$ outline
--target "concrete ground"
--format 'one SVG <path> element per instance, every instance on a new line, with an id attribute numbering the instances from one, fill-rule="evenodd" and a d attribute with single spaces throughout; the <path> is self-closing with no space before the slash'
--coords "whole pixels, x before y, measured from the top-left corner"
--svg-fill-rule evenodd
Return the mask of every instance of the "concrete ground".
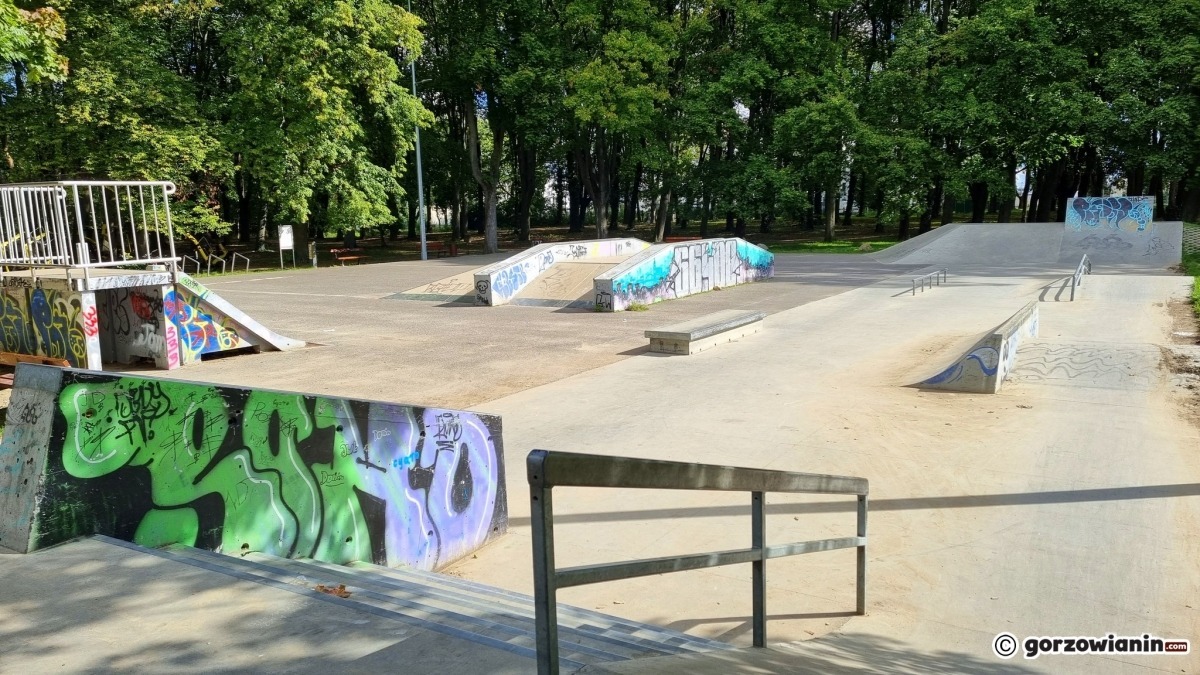
<path id="1" fill-rule="evenodd" d="M 152 372 L 163 376 L 419 404 L 459 408 L 474 405 L 622 360 L 646 347 L 642 331 L 724 309 L 754 309 L 774 313 L 878 281 L 916 267 L 887 265 L 859 256 L 778 255 L 776 279 L 690 297 L 684 302 L 658 303 L 646 312 L 599 313 L 585 309 L 517 306 L 477 307 L 471 304 L 388 299 L 397 294 L 456 277 L 503 258 L 497 255 L 327 268 L 202 279 L 209 288 L 278 333 L 315 344 L 310 348 L 286 353 L 268 352 L 253 357 L 237 356 L 208 361 L 196 368 Z"/>
<path id="2" fill-rule="evenodd" d="M 401 662 L 406 673 L 527 673 L 528 659 L 390 619 L 364 613 L 321 600 L 316 592 L 298 588 L 292 593 L 89 539 L 25 555 L 0 552 L 0 574 L 7 586 L 0 608 L 0 673 L 285 673 L 322 675 L 349 673 L 374 674 L 393 670 Z"/>
<path id="3" fill-rule="evenodd" d="M 173 373 L 173 377 L 437 405 L 470 406 L 504 416 L 511 532 L 448 572 L 529 593 L 531 573 L 525 454 L 537 448 L 865 476 L 871 481 L 868 613 L 854 617 L 854 553 L 838 551 L 770 561 L 768 568 L 768 639 L 785 645 L 735 659 L 649 660 L 605 667 L 608 672 L 1196 672 L 1200 658 L 1190 656 L 1051 656 L 1003 661 L 991 654 L 993 636 L 1143 634 L 1191 639 L 1200 627 L 1200 546 L 1194 536 L 1200 523 L 1200 435 L 1180 409 L 1180 389 L 1152 353 L 1170 340 L 1169 304 L 1182 299 L 1189 279 L 1177 276 L 1092 276 L 1077 303 L 1042 303 L 1041 333 L 1000 395 L 924 392 L 911 386 L 948 364 L 962 344 L 1053 288 L 1062 271 L 1031 266 L 996 276 L 993 270 L 953 269 L 949 285 L 909 296 L 909 267 L 889 266 L 856 256 L 778 256 L 778 279 L 652 306 L 648 312 L 607 314 L 535 307 L 485 307 L 382 299 L 495 260 L 482 257 L 206 280 L 215 291 L 284 335 L 328 344 L 301 351 L 219 359 Z M 748 495 L 560 489 L 555 496 L 559 566 L 735 548 L 749 545 Z M 749 569 L 743 565 L 567 589 L 560 601 L 749 645 Z M 641 330 L 727 308 L 769 311 L 764 332 L 691 357 L 646 354 Z M 768 509 L 768 543 L 852 535 L 853 501 L 772 494 Z M 54 632 L 21 625 L 23 613 L 10 599 L 0 611 L 0 634 L 20 629 L 24 654 L 61 649 Z M 84 579 L 76 599 L 113 603 L 101 581 L 92 593 Z M 230 637 L 230 649 L 254 649 L 243 635 Z M 28 590 L 35 598 L 58 593 L 48 584 Z M 113 639 L 81 631 L 78 644 Z M 70 612 L 56 604 L 41 619 Z M 170 644 L 145 641 L 169 655 Z M 204 618 L 196 630 L 218 630 Z M 419 663 L 405 671 L 431 672 Z"/>

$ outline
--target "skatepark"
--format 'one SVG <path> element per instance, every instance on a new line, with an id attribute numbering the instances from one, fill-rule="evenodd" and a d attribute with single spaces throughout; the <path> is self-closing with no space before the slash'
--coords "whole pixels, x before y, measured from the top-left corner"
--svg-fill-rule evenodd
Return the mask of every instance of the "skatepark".
<path id="1" fill-rule="evenodd" d="M 751 648 L 752 584 L 748 566 L 735 565 L 561 589 L 558 594 L 564 672 L 1195 672 L 1196 653 L 1080 655 L 1001 660 L 991 650 L 994 636 L 1153 635 L 1190 640 L 1200 626 L 1196 531 L 1200 524 L 1200 463 L 1192 376 L 1167 366 L 1196 356 L 1194 344 L 1180 344 L 1176 309 L 1187 302 L 1191 279 L 1171 272 L 1182 251 L 1180 223 L 1074 231 L 1062 223 L 950 225 L 871 256 L 774 254 L 771 277 L 650 304 L 648 311 L 596 311 L 595 283 L 630 257 L 601 251 L 587 261 L 556 261 L 504 303 L 476 304 L 478 274 L 505 265 L 508 255 L 208 278 L 197 297 L 218 298 L 303 346 L 209 360 L 188 368 L 109 367 L 103 376 L 71 376 L 39 389 L 80 429 L 104 406 L 66 408 L 59 393 L 125 385 L 150 375 L 183 401 L 253 402 L 279 391 L 307 392 L 317 431 L 350 427 L 357 411 L 389 401 L 388 415 L 455 415 L 465 429 L 487 429 L 463 445 L 498 459 L 489 504 L 468 553 L 450 552 L 394 572 L 325 564 L 316 538 L 298 561 L 271 545 L 223 554 L 170 543 L 150 549 L 114 539 L 86 538 L 0 559 L 8 588 L 0 619 L 4 672 L 204 671 L 367 672 L 403 663 L 409 671 L 533 672 L 531 625 L 533 527 L 526 457 L 533 449 L 865 478 L 871 483 L 865 614 L 855 612 L 855 556 L 847 549 L 772 561 L 766 568 L 768 650 Z M 745 493 L 563 487 L 555 497 L 555 550 L 560 568 L 731 549 L 749 544 L 750 503 Z M 769 494 L 765 509 L 770 543 L 843 536 L 855 529 L 854 503 L 842 497 Z M 762 331 L 687 357 L 648 353 L 644 331 L 723 310 L 765 312 Z M 1003 373 L 995 394 L 924 387 L 1034 303 L 1004 355 L 971 362 Z M 14 452 L 13 426 L 57 438 L 47 421 L 20 418 L 13 403 L 4 448 Z M 287 416 L 280 411 L 260 432 L 277 447 Z M 917 292 L 912 279 L 943 268 L 946 282 Z M 363 433 L 386 438 L 381 414 L 372 407 Z M 452 541 L 430 506 L 439 533 L 435 557 Z M 313 589 L 345 584 L 347 599 Z M 341 539 L 340 556 L 366 556 Z M 1075 276 L 1086 252 L 1092 274 Z"/>

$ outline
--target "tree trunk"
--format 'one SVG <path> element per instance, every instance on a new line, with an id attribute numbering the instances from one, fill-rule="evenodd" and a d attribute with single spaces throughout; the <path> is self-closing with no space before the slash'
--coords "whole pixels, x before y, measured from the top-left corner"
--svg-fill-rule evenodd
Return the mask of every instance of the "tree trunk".
<path id="1" fill-rule="evenodd" d="M 555 226 L 562 226 L 564 210 L 564 194 L 565 190 L 564 181 L 565 183 L 564 169 L 561 164 L 556 163 L 555 168 L 555 179 L 554 183 L 555 201 Z"/>
<path id="2" fill-rule="evenodd" d="M 634 225 L 640 200 L 640 189 L 643 179 L 644 167 L 643 163 L 639 161 L 636 166 L 633 180 L 627 191 L 627 195 L 624 218 L 624 223 L 627 230 L 632 230 Z"/>
<path id="3" fill-rule="evenodd" d="M 852 224 L 852 219 L 853 205 L 856 188 L 857 174 L 852 171 L 850 175 L 847 192 L 847 202 L 845 208 L 843 219 L 843 227 L 847 229 L 851 228 Z"/>
<path id="4" fill-rule="evenodd" d="M 668 189 L 661 199 L 662 205 L 659 209 L 656 226 L 654 242 L 662 242 L 667 233 L 667 228 L 670 211 L 670 203 L 673 199 L 673 191 Z"/>
<path id="5" fill-rule="evenodd" d="M 1012 190 L 1015 185 L 1016 166 L 1015 162 L 1011 162 L 1007 168 L 1006 174 L 1008 178 L 1008 184 L 1009 188 L 999 195 L 1000 203 L 997 216 L 997 222 L 1004 223 L 1011 222 L 1012 214 L 1014 207 L 1014 198 Z"/>
<path id="6" fill-rule="evenodd" d="M 576 160 L 581 180 L 592 201 L 596 223 L 596 239 L 608 238 L 609 208 L 611 196 L 611 172 L 612 163 L 609 157 L 609 146 L 606 132 L 603 128 L 595 130 L 591 147 L 578 146 L 576 150 Z"/>
<path id="7" fill-rule="evenodd" d="M 530 238 L 531 218 L 531 207 L 536 185 L 536 170 L 537 164 L 535 151 L 523 138 L 518 136 L 514 146 L 517 157 L 519 185 L 517 216 L 517 241 L 528 242 Z"/>
<path id="8" fill-rule="evenodd" d="M 904 211 L 901 216 L 899 224 L 898 235 L 898 241 L 906 241 L 909 237 L 909 227 L 910 215 L 908 211 Z"/>
<path id="9" fill-rule="evenodd" d="M 838 217 L 838 211 L 837 207 L 838 193 L 836 184 L 831 184 L 827 189 L 825 193 L 825 205 L 824 242 L 829 243 L 834 242 L 835 229 Z"/>
<path id="10" fill-rule="evenodd" d="M 498 234 L 497 211 L 499 181 L 505 131 L 501 128 L 492 128 L 493 142 L 489 166 L 489 173 L 485 176 L 482 171 L 478 134 L 478 122 L 473 103 L 466 104 L 468 146 L 472 173 L 482 192 L 485 212 L 484 231 L 485 236 L 484 253 L 498 253 Z"/>
<path id="11" fill-rule="evenodd" d="M 977 223 L 982 223 L 987 210 L 988 184 L 985 182 L 973 182 L 969 184 L 969 191 L 971 199 L 972 213 L 970 222 Z"/>
<path id="12" fill-rule="evenodd" d="M 1024 169 L 1024 178 L 1022 191 L 1020 197 L 1020 208 L 1022 212 L 1022 222 L 1029 222 L 1028 218 L 1029 208 L 1029 198 L 1031 178 L 1029 167 L 1027 165 Z"/>
<path id="13" fill-rule="evenodd" d="M 955 218 L 956 196 L 948 190 L 943 189 L 943 195 L 941 209 L 941 223 L 943 226 L 954 222 Z"/>

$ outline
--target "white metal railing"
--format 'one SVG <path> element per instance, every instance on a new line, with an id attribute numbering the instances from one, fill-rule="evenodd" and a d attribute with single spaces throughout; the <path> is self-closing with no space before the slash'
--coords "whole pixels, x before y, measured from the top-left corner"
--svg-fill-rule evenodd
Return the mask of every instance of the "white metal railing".
<path id="1" fill-rule="evenodd" d="M 60 181 L 54 182 L 0 185 L 0 266 L 32 268 L 82 268 L 86 278 L 88 269 L 150 264 L 168 264 L 174 272 L 178 260 L 175 251 L 169 200 L 176 186 L 168 181 Z"/>

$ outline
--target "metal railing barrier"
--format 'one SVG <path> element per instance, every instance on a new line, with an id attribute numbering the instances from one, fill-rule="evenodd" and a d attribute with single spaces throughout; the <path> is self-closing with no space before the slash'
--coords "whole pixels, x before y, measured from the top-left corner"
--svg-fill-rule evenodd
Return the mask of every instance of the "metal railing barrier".
<path id="1" fill-rule="evenodd" d="M 948 270 L 943 268 L 912 279 L 912 294 L 914 297 L 919 282 L 923 293 L 927 285 L 932 288 L 935 282 L 939 285 L 946 282 Z"/>
<path id="2" fill-rule="evenodd" d="M 89 277 L 89 269 L 166 263 L 173 272 L 179 260 L 175 251 L 169 199 L 175 192 L 175 185 L 168 181 L 60 181 L 54 182 L 0 185 L 0 266 L 7 268 L 62 268 L 83 270 L 83 277 Z"/>
<path id="3" fill-rule="evenodd" d="M 238 252 L 234 252 L 231 257 L 232 260 L 231 265 L 231 269 L 236 270 L 238 263 L 239 257 L 245 261 L 245 271 L 249 273 L 250 267 L 250 261 L 249 257 Z"/>
<path id="4" fill-rule="evenodd" d="M 1079 264 L 1076 269 L 1072 279 L 1070 298 L 1071 302 L 1075 300 L 1076 288 L 1082 285 L 1083 276 L 1092 274 L 1092 264 L 1087 254 L 1084 254 Z"/>
<path id="5" fill-rule="evenodd" d="M 789 472 L 736 467 L 534 450 L 526 458 L 530 489 L 538 673 L 544 675 L 559 672 L 559 650 L 556 597 L 558 589 L 608 581 L 742 563 L 752 564 L 753 645 L 762 648 L 766 640 L 766 589 L 765 564 L 767 559 L 838 549 L 857 548 L 857 615 L 865 614 L 867 508 L 868 482 L 865 478 Z M 751 492 L 751 548 L 564 568 L 555 568 L 552 495 L 553 487 L 585 487 L 734 491 Z M 765 493 L 772 492 L 857 496 L 857 536 L 767 546 L 766 537 Z"/>
<path id="6" fill-rule="evenodd" d="M 211 275 L 213 262 L 215 260 L 220 261 L 221 269 L 220 271 L 223 275 L 226 271 L 226 265 L 227 263 L 225 258 L 213 254 L 209 254 L 207 262 L 207 273 Z"/>
<path id="7" fill-rule="evenodd" d="M 186 274 L 188 270 L 187 266 L 189 261 L 195 263 L 195 274 L 199 275 L 201 268 L 201 262 L 200 260 L 189 255 L 183 255 L 181 259 L 181 265 L 182 271 Z"/>

